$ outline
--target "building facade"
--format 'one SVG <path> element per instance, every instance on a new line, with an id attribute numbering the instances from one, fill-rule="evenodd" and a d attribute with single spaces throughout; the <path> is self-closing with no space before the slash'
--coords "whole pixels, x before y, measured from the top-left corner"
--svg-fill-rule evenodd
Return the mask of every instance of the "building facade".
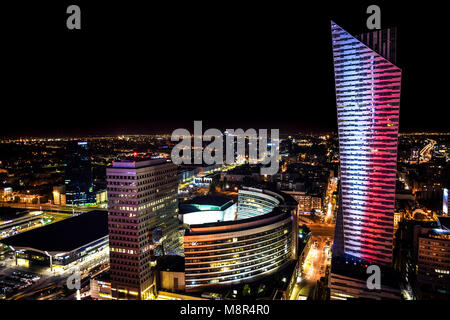
<path id="1" fill-rule="evenodd" d="M 395 65 L 395 29 L 379 30 L 359 36 L 360 41 L 333 22 L 331 23 L 338 125 L 340 161 L 340 203 L 336 229 L 335 250 L 337 254 L 350 256 L 359 260 L 368 261 L 387 266 L 392 264 L 397 151 L 400 101 L 401 69 Z"/>
<path id="2" fill-rule="evenodd" d="M 427 232 L 419 236 L 418 243 L 418 248 L 417 277 L 419 288 L 419 294 L 421 299 L 430 299 L 443 298 L 448 299 L 450 296 L 450 231 L 441 229 L 432 229 Z"/>
<path id="3" fill-rule="evenodd" d="M 239 192 L 239 196 L 238 211 L 237 218 L 233 220 L 227 220 L 209 223 L 190 225 L 184 237 L 185 255 L 185 286 L 186 292 L 195 292 L 202 291 L 209 287 L 224 287 L 243 283 L 252 282 L 276 272 L 295 260 L 298 256 L 298 229 L 295 215 L 297 203 L 285 201 L 281 195 L 265 190 L 248 188 Z"/>
<path id="4" fill-rule="evenodd" d="M 330 299 L 333 300 L 364 299 L 379 300 L 400 300 L 400 292 L 398 289 L 388 286 L 382 285 L 379 290 L 369 290 L 365 278 L 358 279 L 353 275 L 349 275 L 347 276 L 339 273 L 335 273 L 330 284 Z"/>
<path id="5" fill-rule="evenodd" d="M 65 184 L 66 188 L 65 192 L 67 205 L 82 205 L 96 202 L 94 191 L 93 175 L 90 157 L 89 158 L 88 144 L 84 141 L 70 141 L 67 146 L 67 154 L 65 176 Z"/>
<path id="6" fill-rule="evenodd" d="M 292 196 L 298 203 L 298 209 L 300 213 L 308 213 L 320 211 L 322 210 L 322 197 L 308 195 L 304 192 L 294 191 L 289 191 L 283 190 L 283 192 Z"/>
<path id="7" fill-rule="evenodd" d="M 110 247 L 110 259 L 112 294 L 113 299 L 145 299 L 153 294 L 154 280 L 153 267 L 155 255 L 179 254 L 182 248 L 178 234 L 179 223 L 177 216 L 178 208 L 177 191 L 178 187 L 177 178 L 177 167 L 173 164 L 163 160 L 124 161 L 114 162 L 112 167 L 107 169 L 108 208 L 109 216 L 108 222 Z"/>

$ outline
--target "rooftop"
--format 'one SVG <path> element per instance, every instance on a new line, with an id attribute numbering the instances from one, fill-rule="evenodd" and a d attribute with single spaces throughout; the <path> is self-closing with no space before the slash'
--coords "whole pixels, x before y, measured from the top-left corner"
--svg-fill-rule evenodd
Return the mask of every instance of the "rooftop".
<path id="1" fill-rule="evenodd" d="M 29 213 L 29 210 L 25 209 L 16 208 L 4 207 L 0 207 L 0 221 L 3 220 L 9 220 L 19 218 L 23 216 L 28 213 Z"/>
<path id="2" fill-rule="evenodd" d="M 157 258 L 157 269 L 160 271 L 181 272 L 185 272 L 185 258 L 180 256 L 173 256 L 169 255 L 167 256 L 162 256 Z"/>
<path id="3" fill-rule="evenodd" d="M 442 227 L 445 228 L 450 229 L 450 217 L 439 217 L 438 219 Z"/>
<path id="4" fill-rule="evenodd" d="M 135 169 L 139 168 L 152 166 L 167 163 L 167 159 L 163 158 L 159 159 L 146 159 L 135 157 L 137 158 L 123 160 L 119 161 L 113 161 L 113 163 L 112 167 L 115 168 L 122 168 Z"/>
<path id="5" fill-rule="evenodd" d="M 332 273 L 358 280 L 366 282 L 368 277 L 367 268 L 374 263 L 364 261 L 359 259 L 348 255 L 349 256 L 340 257 L 335 255 L 332 260 L 331 269 Z M 386 286 L 392 288 L 398 288 L 398 276 L 393 268 L 387 267 L 380 265 L 380 269 L 382 277 L 381 285 Z"/>
<path id="6" fill-rule="evenodd" d="M 57 252 L 68 252 L 94 241 L 98 240 L 108 235 L 108 212 L 99 210 L 89 212 L 54 223 L 19 234 L 0 241 L 4 244 L 16 248 L 32 248 L 40 251 Z"/>
<path id="7" fill-rule="evenodd" d="M 190 225 L 190 228 L 185 231 L 185 236 L 196 235 L 212 234 L 228 232 L 236 232 L 258 227 L 259 227 L 279 221 L 283 220 L 289 217 L 293 218 L 292 217 L 290 212 L 282 210 L 278 207 L 275 207 L 271 212 L 258 216 L 237 220 L 230 220 L 218 222 L 205 223 L 194 225 Z M 225 227 L 223 228 L 216 228 L 218 227 Z"/>
<path id="8" fill-rule="evenodd" d="M 232 201 L 231 199 L 226 197 L 220 196 L 198 196 L 193 199 L 183 202 L 183 204 L 189 204 L 204 205 L 221 207 L 227 204 Z"/>

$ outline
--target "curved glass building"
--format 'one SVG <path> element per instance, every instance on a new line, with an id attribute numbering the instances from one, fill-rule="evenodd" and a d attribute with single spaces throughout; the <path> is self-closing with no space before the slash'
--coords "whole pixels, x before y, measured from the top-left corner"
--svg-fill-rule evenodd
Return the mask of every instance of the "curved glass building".
<path id="1" fill-rule="evenodd" d="M 185 283 L 187 292 L 198 291 L 210 286 L 224 286 L 254 281 L 275 272 L 296 258 L 297 252 L 298 229 L 295 217 L 296 202 L 289 196 L 268 191 L 250 188 L 243 188 L 239 193 L 236 215 L 234 219 L 226 219 L 212 223 L 205 217 L 206 223 L 191 225 L 186 232 L 184 240 L 185 256 Z"/>

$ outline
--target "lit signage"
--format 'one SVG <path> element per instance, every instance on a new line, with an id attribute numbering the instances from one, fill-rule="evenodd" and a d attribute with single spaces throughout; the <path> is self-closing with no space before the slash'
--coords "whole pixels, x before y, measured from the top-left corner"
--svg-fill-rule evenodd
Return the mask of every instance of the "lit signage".
<path id="1" fill-rule="evenodd" d="M 444 188 L 443 193 L 443 213 L 448 215 L 448 189 L 446 188 Z"/>

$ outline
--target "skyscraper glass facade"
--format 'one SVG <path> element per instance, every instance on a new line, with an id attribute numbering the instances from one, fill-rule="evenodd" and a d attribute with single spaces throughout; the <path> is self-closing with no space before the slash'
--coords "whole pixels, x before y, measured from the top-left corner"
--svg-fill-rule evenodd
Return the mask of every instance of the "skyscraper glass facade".
<path id="1" fill-rule="evenodd" d="M 67 146 L 65 178 L 66 192 L 66 203 L 69 205 L 83 205 L 89 203 L 96 203 L 96 197 L 94 191 L 93 175 L 90 157 L 89 155 L 88 144 L 86 141 L 70 141 Z"/>
<path id="2" fill-rule="evenodd" d="M 365 34 L 359 40 L 333 22 L 331 22 L 338 124 L 340 161 L 340 203 L 336 227 L 335 249 L 337 254 L 348 255 L 365 261 L 369 261 L 384 265 L 392 265 L 393 230 L 395 197 L 397 150 L 399 119 L 401 71 L 389 58 L 395 59 L 395 32 L 389 29 Z M 383 57 L 379 52 L 385 53 Z"/>

